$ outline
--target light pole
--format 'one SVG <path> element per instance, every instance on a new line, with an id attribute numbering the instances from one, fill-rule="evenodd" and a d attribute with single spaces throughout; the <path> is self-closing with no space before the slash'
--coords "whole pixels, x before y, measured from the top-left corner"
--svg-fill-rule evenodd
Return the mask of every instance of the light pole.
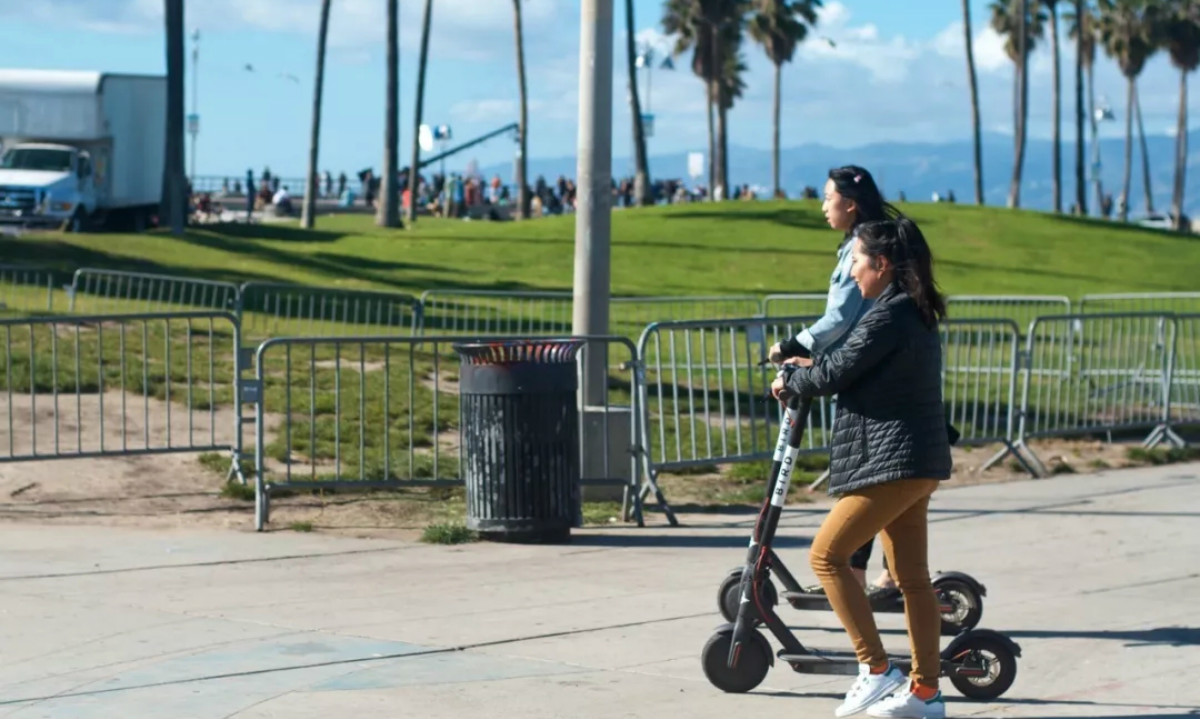
<path id="1" fill-rule="evenodd" d="M 1102 169 L 1099 130 L 1103 122 L 1110 121 L 1115 121 L 1115 115 L 1106 100 L 1102 97 L 1101 105 L 1094 110 L 1095 130 L 1093 134 L 1093 158 L 1091 172 L 1096 191 L 1097 209 L 1101 216 L 1107 218 L 1104 209 L 1104 200 L 1102 188 Z"/>
<path id="2" fill-rule="evenodd" d="M 193 47 L 192 54 L 192 110 L 188 117 L 187 129 L 191 140 L 191 152 L 189 176 L 194 190 L 196 177 L 196 150 L 199 127 L 198 100 L 198 67 L 200 32 L 197 28 L 192 34 Z"/>
<path id="3" fill-rule="evenodd" d="M 577 140 L 577 177 L 578 189 L 576 218 L 573 296 L 573 334 L 578 335 L 606 335 L 609 330 L 611 194 L 613 0 L 582 0 L 579 75 L 579 122 Z M 582 393 L 585 406 L 604 407 L 607 399 L 606 349 L 601 342 L 587 348 L 584 358 Z M 585 448 L 585 452 L 605 452 L 602 441 Z"/>

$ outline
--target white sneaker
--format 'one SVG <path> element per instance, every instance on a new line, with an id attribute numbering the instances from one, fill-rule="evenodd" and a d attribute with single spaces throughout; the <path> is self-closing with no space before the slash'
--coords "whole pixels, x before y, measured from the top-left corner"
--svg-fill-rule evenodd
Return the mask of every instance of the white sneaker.
<path id="1" fill-rule="evenodd" d="M 881 674 L 872 674 L 868 664 L 859 664 L 859 675 L 845 698 L 844 702 L 835 710 L 835 717 L 844 717 L 859 713 L 895 691 L 909 680 L 890 662 L 887 671 Z"/>
<path id="2" fill-rule="evenodd" d="M 922 700 L 912 694 L 910 686 L 888 697 L 877 702 L 869 707 L 868 714 L 873 717 L 883 717 L 913 719 L 944 719 L 946 715 L 944 701 L 940 691 L 930 700 Z"/>

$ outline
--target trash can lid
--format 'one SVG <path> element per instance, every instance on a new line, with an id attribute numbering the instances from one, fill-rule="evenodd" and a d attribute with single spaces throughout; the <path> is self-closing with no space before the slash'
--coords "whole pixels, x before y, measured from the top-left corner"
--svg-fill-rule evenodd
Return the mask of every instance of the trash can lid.
<path id="1" fill-rule="evenodd" d="M 544 364 L 554 364 L 573 363 L 584 343 L 581 339 L 516 339 L 498 341 L 455 343 L 453 348 L 464 362 L 475 365 L 487 365 L 521 363 Z"/>

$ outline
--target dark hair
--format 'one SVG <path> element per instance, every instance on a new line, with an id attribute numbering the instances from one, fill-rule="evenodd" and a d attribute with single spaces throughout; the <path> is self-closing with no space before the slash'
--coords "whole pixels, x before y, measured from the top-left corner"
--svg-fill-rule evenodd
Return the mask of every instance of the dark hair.
<path id="1" fill-rule="evenodd" d="M 894 268 L 894 281 L 914 301 L 926 325 L 931 328 L 946 317 L 946 306 L 944 298 L 937 287 L 932 268 L 932 254 L 927 242 L 916 223 L 904 217 L 894 220 L 870 222 L 859 225 L 855 233 L 859 240 L 863 254 L 870 258 L 873 268 L 877 269 L 877 258 L 886 257 Z"/>
<path id="2" fill-rule="evenodd" d="M 841 196 L 855 203 L 857 209 L 854 224 L 855 228 L 862 223 L 897 219 L 903 215 L 899 210 L 885 201 L 872 175 L 864 168 L 853 165 L 830 169 L 829 176 Z"/>

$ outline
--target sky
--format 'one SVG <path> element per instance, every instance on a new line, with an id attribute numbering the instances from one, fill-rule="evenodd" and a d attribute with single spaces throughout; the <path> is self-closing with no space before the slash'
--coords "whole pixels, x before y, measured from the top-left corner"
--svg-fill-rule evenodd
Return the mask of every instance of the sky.
<path id="1" fill-rule="evenodd" d="M 812 142 L 845 149 L 876 142 L 927 142 L 968 138 L 971 130 L 961 3 L 929 0 L 826 0 L 813 36 L 783 69 L 781 143 L 785 148 Z M 267 166 L 284 178 L 304 175 L 310 129 L 320 0 L 187 0 L 187 31 L 200 31 L 198 66 L 192 67 L 189 39 L 187 109 L 200 114 L 196 175 L 238 175 Z M 0 3 L 0 67 L 162 74 L 165 70 L 162 0 L 38 0 Z M 434 0 L 423 122 L 450 126 L 454 143 L 478 136 L 517 120 L 517 85 L 511 0 Z M 385 67 L 384 0 L 333 0 L 322 115 L 320 168 L 340 172 L 380 166 L 383 150 Z M 580 9 L 576 0 L 522 0 L 529 106 L 529 157 L 574 157 L 577 141 Z M 705 94 L 687 55 L 677 58 L 674 71 L 658 68 L 638 74 L 642 102 L 655 116 L 650 155 L 706 149 Z M 1012 134 L 1012 65 L 1003 53 L 1001 40 L 987 26 L 987 0 L 970 0 L 985 131 Z M 748 67 L 746 94 L 729 114 L 730 145 L 765 149 L 771 146 L 773 68 L 759 47 L 749 41 L 742 47 Z M 1179 75 L 1162 52 L 1148 63 L 1139 85 L 1147 134 L 1174 134 L 1178 106 Z M 402 164 L 406 164 L 411 141 L 422 1 L 400 0 L 400 101 Z M 613 174 L 628 172 L 632 133 L 626 79 L 624 1 L 614 0 Z M 1033 137 L 1051 136 L 1051 58 L 1046 41 L 1036 50 L 1031 69 L 1030 132 Z M 672 50 L 672 41 L 661 33 L 662 0 L 634 0 L 634 34 L 641 46 L 657 48 L 659 61 Z M 1125 83 L 1114 64 L 1102 56 L 1096 70 L 1097 102 L 1111 105 L 1118 119 L 1101 132 L 1119 135 L 1123 130 Z M 512 161 L 516 144 L 503 135 L 456 157 L 446 168 L 461 169 L 469 160 L 484 166 Z M 1073 53 L 1063 30 L 1064 138 L 1073 137 Z M 1192 106 L 1194 121 L 1200 124 L 1200 109 Z"/>

